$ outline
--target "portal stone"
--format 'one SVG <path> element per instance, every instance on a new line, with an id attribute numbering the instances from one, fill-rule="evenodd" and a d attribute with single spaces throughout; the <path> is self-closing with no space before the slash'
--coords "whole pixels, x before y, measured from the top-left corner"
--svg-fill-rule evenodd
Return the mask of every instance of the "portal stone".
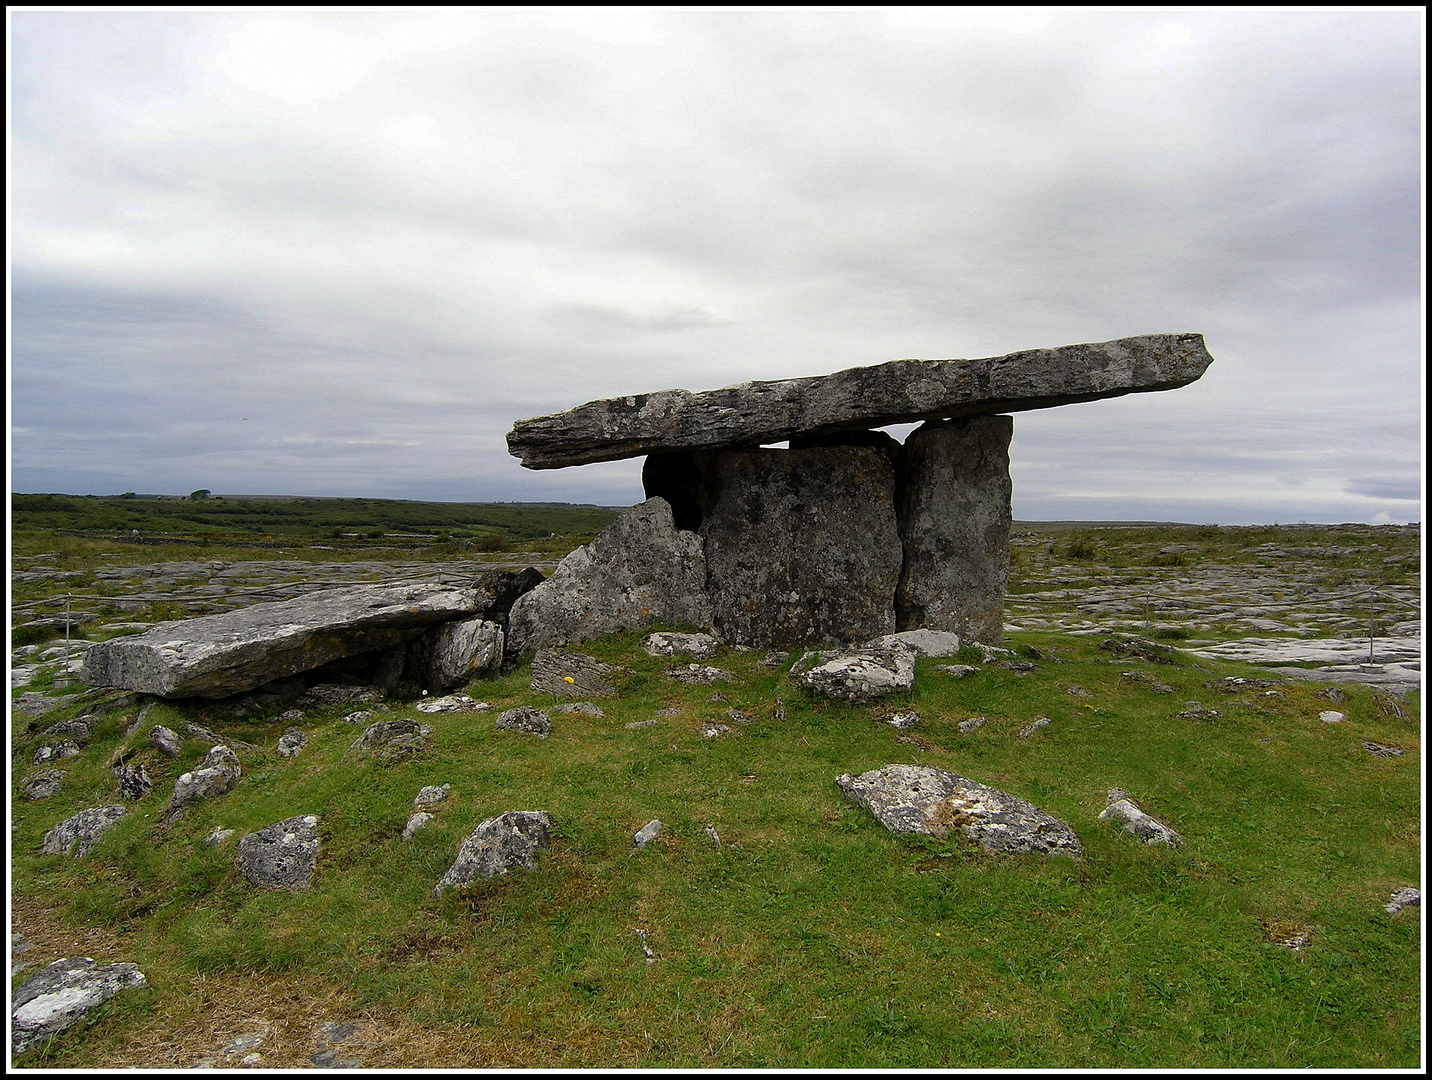
<path id="1" fill-rule="evenodd" d="M 643 474 L 648 496 L 659 495 L 672 504 L 679 521 L 696 522 L 705 547 L 712 622 L 718 636 L 730 643 L 770 648 L 820 643 L 853 643 L 894 631 L 893 597 L 900 573 L 901 553 L 893 500 L 894 472 L 889 453 L 881 447 L 841 445 L 792 450 L 751 449 L 652 456 Z"/>
<path id="2" fill-rule="evenodd" d="M 1003 603 L 1009 567 L 1009 541 L 1012 515 L 1008 449 L 1014 422 L 1009 416 L 983 416 L 927 423 L 909 435 L 898 458 L 895 498 L 904 562 L 895 596 L 895 616 L 898 629 L 926 628 L 957 633 L 964 640 L 998 645 L 1003 635 Z"/>

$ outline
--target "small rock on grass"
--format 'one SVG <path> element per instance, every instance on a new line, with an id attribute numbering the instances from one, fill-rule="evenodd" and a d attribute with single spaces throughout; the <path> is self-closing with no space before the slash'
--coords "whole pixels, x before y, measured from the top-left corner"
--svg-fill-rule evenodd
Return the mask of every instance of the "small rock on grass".
<path id="1" fill-rule="evenodd" d="M 1376 756 L 1391 758 L 1402 756 L 1405 752 L 1402 748 L 1386 745 L 1371 741 L 1365 741 L 1363 746 L 1371 753 Z"/>
<path id="2" fill-rule="evenodd" d="M 643 850 L 662 831 L 663 825 L 659 820 L 653 819 L 634 834 L 633 843 L 638 850 Z"/>
<path id="3" fill-rule="evenodd" d="M 1124 831 L 1133 835 L 1148 845 L 1160 844 L 1175 847 L 1182 846 L 1183 841 L 1177 832 L 1142 811 L 1122 789 L 1114 788 L 1108 794 L 1106 808 L 1099 815 L 1099 820 L 1108 820 L 1121 824 Z"/>
<path id="4" fill-rule="evenodd" d="M 1319 713 L 1319 719 L 1324 723 L 1338 723 L 1345 719 L 1345 714 L 1334 710 L 1325 710 Z"/>
<path id="5" fill-rule="evenodd" d="M 1021 737 L 1028 737 L 1044 727 L 1048 726 L 1052 722 L 1049 718 L 1041 716 L 1035 718 L 1032 722 L 1019 730 L 1018 735 Z"/>
<path id="6" fill-rule="evenodd" d="M 419 701 L 415 705 L 416 710 L 428 714 L 447 713 L 480 712 L 489 710 L 493 707 L 487 702 L 478 701 L 465 694 L 457 693 Z"/>
<path id="7" fill-rule="evenodd" d="M 963 721 L 958 725 L 958 729 L 961 734 L 968 734 L 976 730 L 988 722 L 988 718 L 981 716 L 976 716 Z"/>
<path id="8" fill-rule="evenodd" d="M 475 881 L 509 873 L 515 869 L 529 869 L 534 866 L 538 852 L 548 846 L 552 821 L 546 811 L 512 811 L 485 820 L 463 842 L 452 865 L 435 886 L 434 895 L 439 896 L 448 889 L 462 887 Z"/>
<path id="9" fill-rule="evenodd" d="M 75 859 L 88 855 L 103 834 L 125 816 L 127 809 L 121 804 L 111 804 L 105 806 L 87 809 L 82 811 L 49 830 L 42 840 L 41 852 L 48 855 L 73 853 Z"/>
<path id="10" fill-rule="evenodd" d="M 545 738 L 551 732 L 551 721 L 547 713 L 534 707 L 520 706 L 501 713 L 495 720 L 495 728 L 503 730 L 509 730 L 533 734 Z"/>
<path id="11" fill-rule="evenodd" d="M 133 962 L 99 965 L 86 956 L 58 959 L 31 977 L 13 992 L 11 1000 L 11 1052 L 19 1055 L 80 1022 L 89 1011 L 125 989 L 146 986 L 146 977 Z"/>
<path id="12" fill-rule="evenodd" d="M 1385 905 L 1385 909 L 1389 915 L 1395 915 L 1404 908 L 1410 906 L 1420 906 L 1421 897 L 1418 888 L 1407 886 L 1398 889 L 1391 896 L 1389 902 Z"/>
<path id="13" fill-rule="evenodd" d="M 591 702 L 572 702 L 560 704 L 552 707 L 552 711 L 567 714 L 576 714 L 589 716 L 595 718 L 603 718 L 606 714 L 600 707 Z"/>

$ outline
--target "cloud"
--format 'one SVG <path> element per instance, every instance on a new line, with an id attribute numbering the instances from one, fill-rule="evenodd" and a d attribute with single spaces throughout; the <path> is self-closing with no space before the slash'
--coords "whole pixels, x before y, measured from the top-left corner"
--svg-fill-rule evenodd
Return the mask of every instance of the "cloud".
<path id="1" fill-rule="evenodd" d="M 1181 390 L 1017 418 L 1016 500 L 1096 492 L 1106 516 L 1184 491 L 1198 513 L 1287 512 L 1366 518 L 1373 492 L 1415 489 L 1420 459 L 1421 13 L 1409 11 L 595 10 L 541 8 L 221 12 L 32 11 L 12 13 L 12 482 L 81 487 L 112 475 L 123 489 L 308 485 L 303 494 L 461 492 L 464 498 L 640 499 L 634 463 L 533 474 L 506 457 L 502 437 L 513 421 L 613 395 L 817 374 L 904 357 L 972 357 L 1150 332 L 1203 331 L 1217 362 L 1203 381 Z"/>

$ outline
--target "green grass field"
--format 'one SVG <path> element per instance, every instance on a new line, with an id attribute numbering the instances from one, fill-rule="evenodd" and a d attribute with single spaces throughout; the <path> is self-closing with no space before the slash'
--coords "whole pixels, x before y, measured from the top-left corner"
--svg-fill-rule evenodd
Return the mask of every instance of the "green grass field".
<path id="1" fill-rule="evenodd" d="M 204 705 L 158 704 L 130 735 L 138 704 L 112 703 L 55 797 L 30 804 L 13 790 L 12 905 L 40 963 L 69 952 L 138 963 L 150 985 L 114 998 L 95 1019 L 17 1063 L 46 1068 L 162 1067 L 217 1056 L 221 1041 L 261 1027 L 263 1065 L 305 1065 L 320 1021 L 357 1020 L 365 1032 L 365 1067 L 743 1067 L 1416 1068 L 1421 1060 L 1421 909 L 1383 912 L 1393 889 L 1420 881 L 1420 694 L 1403 703 L 1410 720 L 1390 715 L 1382 694 L 1347 686 L 1343 723 L 1320 723 L 1319 683 L 1227 692 L 1205 684 L 1256 669 L 1185 658 L 1175 666 L 1116 659 L 1089 636 L 1021 632 L 1011 640 L 1038 664 L 1029 674 L 988 667 L 956 681 L 921 659 L 914 691 L 871 708 L 810 697 L 756 654 L 723 650 L 713 663 L 738 675 L 736 683 L 680 687 L 629 633 L 576 647 L 635 672 L 601 718 L 555 714 L 549 739 L 494 730 L 492 713 L 425 716 L 396 701 L 390 713 L 433 723 L 428 758 L 390 767 L 344 755 L 360 731 L 335 707 L 304 718 L 312 742 L 292 760 L 277 755 L 278 717 L 232 722 Z M 834 777 L 897 762 L 935 764 L 1030 800 L 1070 824 L 1086 845 L 1083 860 L 987 855 L 961 842 L 899 839 L 839 796 Z M 208 749 L 193 739 L 177 762 L 140 750 L 156 788 L 83 860 L 37 854 L 44 831 L 80 809 L 118 800 L 107 762 L 124 746 L 146 747 L 155 722 L 180 730 L 192 719 L 248 744 L 239 788 L 165 827 L 161 810 L 175 779 Z M 517 808 L 550 811 L 557 835 L 536 869 L 433 899 L 432 889 L 464 837 L 486 817 Z M 244 833 L 297 813 L 319 814 L 323 848 L 311 890 L 257 892 L 235 870 L 233 846 L 200 845 L 217 825 Z M 1147 848 L 1097 818 L 1115 785 L 1187 839 L 1184 849 Z M 468 689 L 497 709 L 554 702 L 529 690 L 527 667 Z M 406 843 L 399 836 L 419 786 L 453 785 L 433 824 Z M 755 718 L 729 735 L 703 739 L 699 725 L 736 707 Z M 26 775 L 37 737 L 16 728 L 11 773 Z M 633 853 L 632 833 L 654 817 L 666 827 L 645 853 Z M 893 709 L 911 707 L 922 722 L 905 734 L 880 721 Z M 1189 698 L 1219 710 L 1216 720 L 1177 719 Z M 1365 739 L 1404 748 L 1401 758 L 1371 756 Z M 1164 695 L 1123 672 L 1140 671 L 1174 688 Z M 1027 739 L 1015 732 L 1039 714 L 1053 722 Z M 956 725 L 977 714 L 990 721 L 967 736 Z M 1304 934 L 1298 951 L 1276 943 Z"/>

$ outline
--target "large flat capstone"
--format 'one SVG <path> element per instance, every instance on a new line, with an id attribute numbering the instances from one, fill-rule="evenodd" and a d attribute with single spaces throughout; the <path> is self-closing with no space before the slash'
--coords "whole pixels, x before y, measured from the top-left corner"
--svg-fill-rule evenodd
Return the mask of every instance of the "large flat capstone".
<path id="1" fill-rule="evenodd" d="M 911 422 L 1040 409 L 1136 393 L 1175 389 L 1199 379 L 1212 361 L 1201 334 L 1161 334 L 1027 351 L 983 359 L 898 360 L 876 366 L 851 368 L 825 376 L 745 383 L 703 393 L 669 390 L 590 402 L 567 411 L 517 422 L 507 436 L 508 449 L 528 469 L 549 469 L 671 451 L 756 446 L 807 436 Z"/>
<path id="2" fill-rule="evenodd" d="M 167 698 L 189 697 L 218 698 L 249 691 L 273 680 L 303 672 L 339 658 L 390 648 L 410 640 L 432 624 L 473 616 L 482 606 L 482 599 L 473 588 L 427 583 L 397 583 L 346 587 L 213 615 L 160 624 L 140 635 L 98 643 L 87 651 L 79 678 L 90 685 L 119 687 Z"/>

